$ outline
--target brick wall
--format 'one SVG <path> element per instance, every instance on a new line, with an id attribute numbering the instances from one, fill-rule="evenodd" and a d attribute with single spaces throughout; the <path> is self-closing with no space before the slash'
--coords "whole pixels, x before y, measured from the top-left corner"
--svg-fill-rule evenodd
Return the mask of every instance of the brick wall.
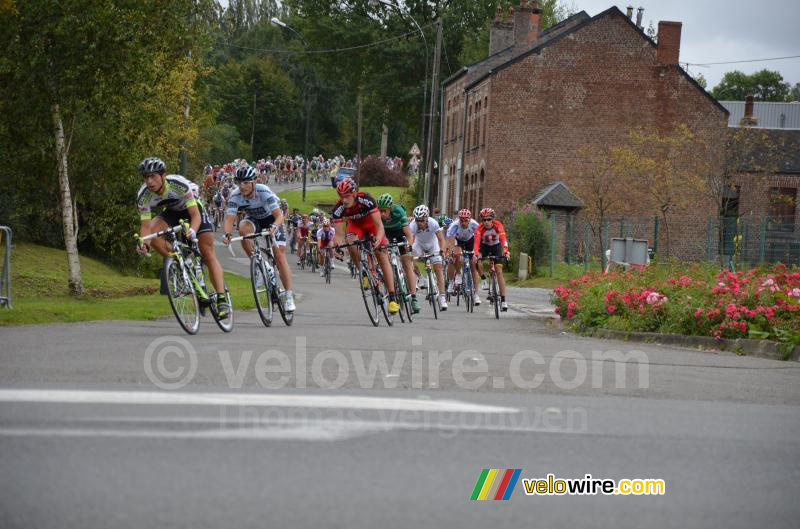
<path id="1" fill-rule="evenodd" d="M 674 66 L 661 66 L 656 59 L 656 50 L 624 17 L 611 14 L 597 20 L 549 46 L 496 73 L 491 82 L 489 104 L 486 201 L 500 210 L 506 210 L 538 189 L 556 180 L 570 181 L 581 177 L 569 171 L 581 158 L 577 150 L 586 145 L 601 147 L 625 144 L 630 131 L 639 127 L 651 132 L 665 132 L 684 122 L 698 135 L 718 143 L 726 125 L 726 115 Z"/>

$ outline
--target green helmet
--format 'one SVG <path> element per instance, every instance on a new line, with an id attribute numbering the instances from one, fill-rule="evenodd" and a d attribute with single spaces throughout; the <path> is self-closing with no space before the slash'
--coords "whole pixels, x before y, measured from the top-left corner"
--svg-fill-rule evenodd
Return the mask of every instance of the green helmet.
<path id="1" fill-rule="evenodd" d="M 387 209 L 393 207 L 394 201 L 392 195 L 388 193 L 384 193 L 379 196 L 377 200 L 377 205 L 379 209 Z"/>

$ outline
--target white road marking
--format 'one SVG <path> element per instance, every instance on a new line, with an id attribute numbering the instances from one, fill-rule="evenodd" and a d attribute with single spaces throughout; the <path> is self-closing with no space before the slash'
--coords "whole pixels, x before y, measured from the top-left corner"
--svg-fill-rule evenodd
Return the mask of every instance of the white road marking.
<path id="1" fill-rule="evenodd" d="M 259 406 L 340 409 L 384 410 L 467 413 L 519 413 L 517 408 L 477 404 L 453 400 L 425 400 L 401 398 L 391 398 L 345 395 L 314 395 L 178 392 L 134 391 L 53 390 L 26 390 L 6 389 L 0 391 L 0 402 L 56 403 L 61 404 L 125 404 L 168 405 Z"/>

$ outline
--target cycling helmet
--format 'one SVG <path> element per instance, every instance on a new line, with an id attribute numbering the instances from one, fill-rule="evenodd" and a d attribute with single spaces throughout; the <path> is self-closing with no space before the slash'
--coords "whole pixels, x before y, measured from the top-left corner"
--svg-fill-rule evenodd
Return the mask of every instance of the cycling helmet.
<path id="1" fill-rule="evenodd" d="M 483 208 L 480 212 L 480 217 L 483 218 L 490 218 L 494 219 L 496 215 L 494 210 L 491 208 Z"/>
<path id="2" fill-rule="evenodd" d="M 392 195 L 388 193 L 384 193 L 379 196 L 377 200 L 377 204 L 378 208 L 383 209 L 387 209 L 393 207 L 394 201 Z"/>
<path id="3" fill-rule="evenodd" d="M 143 160 L 139 165 L 139 171 L 142 175 L 150 173 L 164 173 L 166 170 L 166 166 L 164 162 L 159 158 L 155 157 L 151 157 Z"/>
<path id="4" fill-rule="evenodd" d="M 354 193 L 356 192 L 356 185 L 352 178 L 346 177 L 339 182 L 336 187 L 337 191 L 339 195 Z"/>
<path id="5" fill-rule="evenodd" d="M 235 175 L 235 180 L 238 182 L 243 182 L 254 181 L 257 177 L 257 171 L 251 166 L 242 166 L 237 169 Z"/>
<path id="6" fill-rule="evenodd" d="M 325 217 L 322 221 L 323 228 L 324 227 L 329 227 L 330 225 L 330 219 L 326 218 Z"/>
<path id="7" fill-rule="evenodd" d="M 282 198 L 280 202 L 283 205 L 287 205 L 288 203 L 287 199 L 283 198 Z"/>
<path id="8" fill-rule="evenodd" d="M 467 220 L 471 218 L 471 213 L 469 209 L 461 209 L 458 213 L 459 220 L 460 219 L 465 219 Z"/>
<path id="9" fill-rule="evenodd" d="M 426 205 L 422 204 L 417 206 L 413 211 L 413 216 L 417 219 L 421 219 L 429 217 L 429 209 Z"/>

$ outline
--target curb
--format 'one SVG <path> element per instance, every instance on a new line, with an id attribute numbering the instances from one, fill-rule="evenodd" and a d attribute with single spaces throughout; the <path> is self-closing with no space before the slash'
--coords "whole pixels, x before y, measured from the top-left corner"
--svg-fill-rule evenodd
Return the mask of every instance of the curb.
<path id="1" fill-rule="evenodd" d="M 788 359 L 784 355 L 779 349 L 779 343 L 767 340 L 756 340 L 740 338 L 736 339 L 717 339 L 705 336 L 694 336 L 641 332 L 622 331 L 600 328 L 596 328 L 590 333 L 592 337 L 668 345 L 675 345 L 692 348 L 711 349 L 727 351 L 750 356 L 782 361 L 786 360 L 795 361 L 800 361 L 800 346 L 795 347 Z"/>

